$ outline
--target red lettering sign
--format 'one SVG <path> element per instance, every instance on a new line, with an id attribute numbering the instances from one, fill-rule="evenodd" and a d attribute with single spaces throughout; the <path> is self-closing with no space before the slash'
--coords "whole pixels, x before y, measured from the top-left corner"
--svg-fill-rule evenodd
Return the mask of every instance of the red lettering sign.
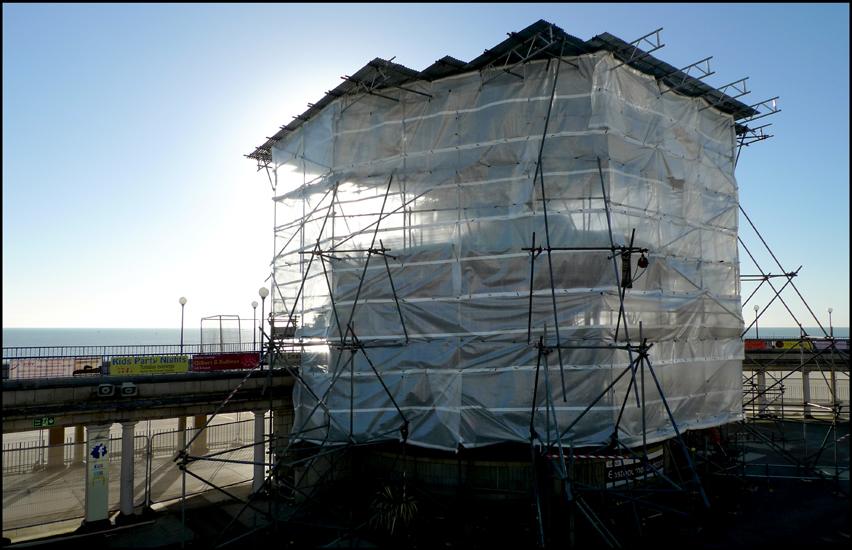
<path id="1" fill-rule="evenodd" d="M 204 372 L 226 370 L 249 369 L 255 367 L 260 361 L 260 353 L 234 353 L 230 354 L 196 355 L 192 357 L 192 372 Z"/>
<path id="2" fill-rule="evenodd" d="M 745 340 L 745 349 L 766 349 L 766 342 L 758 340 Z"/>

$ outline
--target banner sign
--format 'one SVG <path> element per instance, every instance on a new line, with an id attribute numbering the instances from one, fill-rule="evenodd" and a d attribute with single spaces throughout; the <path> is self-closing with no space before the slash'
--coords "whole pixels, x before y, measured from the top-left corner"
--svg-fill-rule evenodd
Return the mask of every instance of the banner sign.
<path id="1" fill-rule="evenodd" d="M 193 372 L 205 372 L 225 370 L 248 369 L 255 367 L 260 361 L 260 353 L 230 353 L 228 354 L 219 354 L 197 355 L 193 355 L 192 368 Z"/>
<path id="2" fill-rule="evenodd" d="M 37 358 L 15 359 L 9 360 L 9 379 L 34 378 L 70 377 L 76 374 L 100 374 L 102 357 L 75 357 L 73 358 Z"/>
<path id="3" fill-rule="evenodd" d="M 813 342 L 816 349 L 829 349 L 831 346 L 831 340 L 816 340 Z M 834 342 L 836 350 L 849 350 L 849 340 L 835 340 Z"/>
<path id="4" fill-rule="evenodd" d="M 288 366 L 296 368 L 301 368 L 301 352 L 285 352 L 283 353 L 279 353 L 277 357 L 276 362 Z"/>
<path id="5" fill-rule="evenodd" d="M 189 361 L 187 356 L 146 356 L 142 357 L 113 357 L 111 361 L 110 375 L 138 374 L 177 373 L 188 372 Z"/>
<path id="6" fill-rule="evenodd" d="M 787 340 L 778 340 L 774 342 L 774 344 L 770 341 L 769 346 L 775 345 L 774 346 L 775 349 L 798 349 L 802 348 L 807 349 L 813 349 L 814 347 L 811 341 Z"/>
<path id="7" fill-rule="evenodd" d="M 744 348 L 748 350 L 765 349 L 769 350 L 778 349 L 797 349 L 801 348 L 808 349 L 813 349 L 814 345 L 811 341 L 787 340 L 746 340 Z"/>
<path id="8" fill-rule="evenodd" d="M 767 342 L 760 340 L 744 340 L 744 349 L 749 350 L 767 349 Z"/>
<path id="9" fill-rule="evenodd" d="M 805 340 L 745 340 L 745 350 L 765 349 L 769 350 L 776 349 L 828 349 L 831 345 L 831 339 L 815 339 Z M 849 346 L 848 340 L 835 340 L 836 349 L 846 350 Z"/>
<path id="10" fill-rule="evenodd" d="M 647 473 L 650 478 L 654 476 L 653 470 L 646 464 L 642 461 L 637 459 L 624 459 L 622 460 L 607 460 L 605 466 L 605 476 L 607 487 L 612 487 L 625 484 L 629 481 L 642 477 Z M 656 469 L 662 473 L 664 470 L 665 460 L 663 454 L 663 448 L 648 454 L 648 461 Z"/>

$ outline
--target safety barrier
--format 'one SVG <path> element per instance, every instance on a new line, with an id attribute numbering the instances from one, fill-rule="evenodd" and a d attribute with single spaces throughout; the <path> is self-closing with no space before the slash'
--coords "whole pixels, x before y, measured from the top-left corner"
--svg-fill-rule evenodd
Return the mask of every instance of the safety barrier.
<path id="1" fill-rule="evenodd" d="M 69 441 L 60 445 L 62 460 L 48 466 L 48 455 L 53 448 L 41 440 L 24 443 L 4 444 L 2 455 L 3 507 L 3 527 L 5 531 L 84 517 L 86 464 L 80 460 L 86 444 Z M 141 506 L 181 498 L 183 491 L 181 473 L 173 459 L 178 449 L 180 434 L 178 430 L 162 429 L 148 435 L 135 435 L 134 440 L 134 506 Z M 253 460 L 253 420 L 207 426 L 207 452 L 223 452 L 218 458 L 249 462 Z M 251 481 L 253 474 L 253 465 L 199 460 L 190 464 L 190 471 L 209 481 L 205 483 L 190 475 L 186 476 L 186 494 L 191 495 L 214 490 L 214 485 L 222 488 Z M 109 507 L 112 512 L 119 510 L 121 459 L 121 437 L 114 437 L 109 442 Z M 194 430 L 188 428 L 185 441 L 190 441 Z"/>

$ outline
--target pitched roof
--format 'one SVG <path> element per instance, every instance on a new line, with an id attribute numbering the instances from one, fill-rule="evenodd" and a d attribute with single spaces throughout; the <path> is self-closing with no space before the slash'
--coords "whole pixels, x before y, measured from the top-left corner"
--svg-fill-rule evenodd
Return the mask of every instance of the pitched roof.
<path id="1" fill-rule="evenodd" d="M 677 93 L 688 96 L 705 98 L 719 110 L 732 114 L 735 120 L 753 117 L 757 111 L 697 79 L 639 49 L 635 44 L 628 43 L 606 32 L 585 42 L 566 33 L 562 29 L 543 20 L 539 21 L 516 33 L 508 33 L 508 38 L 470 62 L 466 62 L 446 56 L 420 72 L 378 57 L 365 65 L 301 114 L 271 137 L 246 157 L 257 160 L 260 167 L 271 162 L 271 149 L 274 143 L 286 137 L 339 97 L 368 91 L 403 87 L 414 81 L 432 81 L 446 77 L 485 69 L 490 66 L 503 67 L 553 56 L 573 57 L 602 50 L 609 51 L 626 64 L 661 81 L 671 87 L 677 86 Z M 738 125 L 738 134 L 746 129 Z"/>

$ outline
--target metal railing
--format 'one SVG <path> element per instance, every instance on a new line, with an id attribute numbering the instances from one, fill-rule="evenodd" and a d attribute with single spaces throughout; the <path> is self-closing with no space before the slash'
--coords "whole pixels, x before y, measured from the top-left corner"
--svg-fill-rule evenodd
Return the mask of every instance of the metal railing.
<path id="1" fill-rule="evenodd" d="M 149 356 L 188 355 L 225 353 L 256 352 L 262 351 L 259 341 L 258 343 L 208 344 L 134 345 L 90 346 L 61 346 L 39 347 L 3 347 L 2 352 L 2 359 L 6 361 L 12 359 L 31 359 L 94 357 L 101 357 L 105 359 L 115 356 Z"/>
<path id="2" fill-rule="evenodd" d="M 3 348 L 3 379 L 16 378 L 61 378 L 82 375 L 110 374 L 110 364 L 113 358 L 122 357 L 161 356 L 189 356 L 191 372 L 193 356 L 199 355 L 249 353 L 260 353 L 262 349 L 259 343 L 229 344 L 150 345 L 90 346 L 15 347 Z M 36 369 L 31 365 L 26 369 L 27 374 L 10 375 L 10 371 L 14 370 L 17 362 L 30 362 L 39 364 Z"/>
<path id="3" fill-rule="evenodd" d="M 40 440 L 3 445 L 2 458 L 3 493 L 3 531 L 76 519 L 84 517 L 86 468 L 82 458 L 86 443 L 77 443 L 70 440 L 61 445 L 49 446 Z M 182 497 L 181 473 L 173 458 L 178 449 L 181 438 L 178 430 L 161 429 L 146 435 L 135 435 L 134 440 L 134 506 L 142 506 Z M 253 420 L 207 426 L 207 451 L 223 453 L 218 458 L 249 462 L 253 459 Z M 253 465 L 231 463 L 224 469 L 221 462 L 197 461 L 188 469 L 221 488 L 252 481 Z M 120 499 L 121 437 L 112 437 L 109 443 L 109 508 L 111 512 L 118 511 Z M 216 489 L 192 476 L 187 476 L 186 495 L 193 495 Z M 60 459 L 48 465 L 48 454 L 61 446 Z M 185 441 L 190 440 L 194 430 L 188 428 Z"/>

